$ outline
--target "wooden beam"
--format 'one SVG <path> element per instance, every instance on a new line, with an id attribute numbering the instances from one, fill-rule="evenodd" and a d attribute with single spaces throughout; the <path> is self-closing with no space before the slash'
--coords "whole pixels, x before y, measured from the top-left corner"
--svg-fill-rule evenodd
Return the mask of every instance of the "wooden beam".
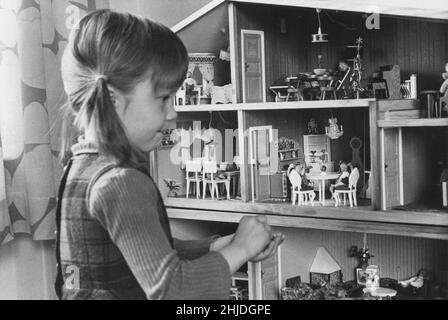
<path id="1" fill-rule="evenodd" d="M 293 205 L 290 203 L 259 203 L 245 202 L 234 200 L 229 201 L 225 200 L 209 200 L 177 198 L 164 198 L 166 207 L 181 209 L 188 209 L 198 211 L 207 210 L 225 212 L 233 212 L 259 214 L 266 214 L 296 217 L 319 218 L 343 220 L 352 220 L 370 222 L 397 223 L 422 225 L 428 225 L 448 227 L 448 211 L 433 212 L 429 211 L 423 212 L 396 210 L 387 211 L 373 210 L 370 206 L 362 207 L 342 207 L 302 206 Z"/>
<path id="2" fill-rule="evenodd" d="M 230 61 L 231 73 L 231 82 L 234 88 L 232 95 L 232 100 L 235 104 L 239 101 L 240 81 L 239 74 L 238 45 L 237 19 L 236 9 L 234 3 L 230 2 L 228 5 L 229 34 Z"/>
<path id="3" fill-rule="evenodd" d="M 374 101 L 369 103 L 369 119 L 370 141 L 371 168 L 370 180 L 371 192 L 372 208 L 375 210 L 379 210 L 381 205 L 380 204 L 381 197 L 380 190 L 380 185 L 381 181 L 380 176 L 380 149 L 379 138 L 378 140 L 379 134 L 377 126 L 376 127 L 378 114 L 377 103 L 378 102 Z"/>
<path id="4" fill-rule="evenodd" d="M 370 103 L 376 101 L 373 99 L 349 99 L 345 100 L 323 100 L 301 101 L 279 102 L 255 103 L 217 104 L 177 106 L 175 106 L 176 112 L 197 112 L 220 111 L 235 111 L 240 110 L 249 111 L 272 110 L 287 110 L 310 109 L 346 108 L 369 107 Z"/>
<path id="5" fill-rule="evenodd" d="M 436 19 L 444 21 L 448 21 L 448 12 L 444 0 L 413 1 L 403 0 L 396 0 L 392 1 L 388 0 L 377 0 L 374 4 L 379 11 L 379 14 L 384 15 L 404 16 Z M 251 0 L 231 0 L 237 2 L 241 2 L 274 5 L 297 7 L 317 8 L 333 10 L 354 12 L 367 13 L 371 13 L 365 11 L 370 7 L 364 0 L 341 0 L 337 1 L 327 0 Z"/>
<path id="6" fill-rule="evenodd" d="M 441 127 L 448 126 L 448 118 L 422 118 L 420 119 L 408 119 L 386 120 L 378 120 L 378 127 L 383 128 L 387 128 L 410 127 Z"/>
<path id="7" fill-rule="evenodd" d="M 376 234 L 424 238 L 448 240 L 448 227 L 426 226 L 403 224 L 395 224 L 380 222 L 371 222 L 347 220 L 323 219 L 312 217 L 297 217 L 273 215 L 266 214 L 269 226 L 280 227 L 313 229 Z M 255 214 L 230 212 L 222 211 L 210 211 L 206 210 L 202 211 L 187 209 L 168 208 L 167 212 L 170 219 L 181 219 L 201 221 L 210 221 L 232 223 L 238 223 L 244 215 L 253 215 Z"/>
<path id="8" fill-rule="evenodd" d="M 239 146 L 240 168 L 240 180 L 241 200 L 246 203 L 249 199 L 249 189 L 248 187 L 250 179 L 249 171 L 247 166 L 248 162 L 248 154 L 247 138 L 246 134 L 247 132 L 247 128 L 246 115 L 244 111 L 239 110 L 237 113 L 238 115 L 238 142 Z"/>
<path id="9" fill-rule="evenodd" d="M 171 28 L 172 31 L 176 33 L 183 29 L 203 16 L 214 9 L 218 6 L 225 2 L 227 0 L 213 0 L 180 22 Z"/>

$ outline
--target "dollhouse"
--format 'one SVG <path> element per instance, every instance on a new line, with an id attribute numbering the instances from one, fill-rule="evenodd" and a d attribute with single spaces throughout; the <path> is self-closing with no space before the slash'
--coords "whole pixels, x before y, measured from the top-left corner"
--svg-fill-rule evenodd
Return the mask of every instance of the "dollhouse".
<path id="1" fill-rule="evenodd" d="M 448 135 L 448 115 L 442 112 L 432 117 L 423 111 L 437 106 L 427 105 L 426 96 L 395 95 L 404 90 L 401 84 L 417 73 L 419 92 L 439 87 L 439 75 L 446 55 L 448 15 L 438 10 L 414 11 L 403 2 L 399 11 L 388 11 L 389 15 L 382 17 L 380 30 L 367 29 L 362 15 L 344 2 L 322 1 L 318 31 L 316 11 L 309 1 L 219 1 L 215 0 L 172 27 L 185 43 L 190 55 L 190 71 L 201 88 L 199 104 L 176 103 L 177 121 L 172 124 L 175 144 L 161 148 L 151 154 L 152 174 L 164 194 L 169 194 L 163 179 L 173 179 L 180 184 L 179 197 L 165 197 L 168 213 L 179 233 L 211 234 L 232 229 L 244 214 L 265 214 L 273 227 L 286 230 L 288 241 L 272 260 L 247 265 L 249 299 L 280 299 L 280 291 L 286 280 L 301 270 L 302 280 L 307 279 L 316 248 L 325 243 L 338 257 L 344 278 L 351 279 L 354 265 L 340 248 L 350 247 L 360 234 L 369 236 L 370 245 L 384 254 L 376 258 L 383 276 L 403 279 L 424 265 L 431 269 L 436 280 L 448 287 L 448 271 L 445 263 L 432 257 L 448 260 L 448 211 L 443 207 L 444 191 L 440 174 L 448 165 L 448 147 L 443 142 Z M 338 176 L 339 161 L 357 163 L 360 178 L 355 186 L 356 206 L 336 206 L 327 188 Z M 299 163 L 307 167 L 308 178 L 315 181 L 316 200 L 313 205 L 292 205 L 288 168 Z M 370 77 L 383 65 L 400 65 L 402 81 L 379 96 L 375 92 L 387 87 L 387 80 L 369 90 Z M 421 39 L 418 47 L 410 41 L 411 33 Z M 304 241 L 303 250 L 294 249 L 294 241 Z M 407 265 L 404 251 L 413 256 L 413 264 Z M 230 59 L 218 58 L 223 50 L 228 50 Z M 197 44 L 197 38 L 208 40 Z M 430 54 L 432 59 L 422 58 Z"/>

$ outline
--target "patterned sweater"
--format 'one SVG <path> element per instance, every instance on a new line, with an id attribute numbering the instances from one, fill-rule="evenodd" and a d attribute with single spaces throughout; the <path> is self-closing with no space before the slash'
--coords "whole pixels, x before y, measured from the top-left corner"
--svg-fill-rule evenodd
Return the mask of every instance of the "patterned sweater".
<path id="1" fill-rule="evenodd" d="M 144 169 L 117 166 L 113 160 L 99 155 L 94 145 L 82 141 L 72 148 L 74 157 L 62 198 L 60 239 L 61 265 L 64 283 L 62 290 L 64 299 L 228 299 L 230 288 L 230 272 L 228 263 L 219 252 L 209 252 L 210 244 L 213 239 L 190 241 L 183 241 L 172 238 L 167 215 L 160 193 L 153 181 Z"/>

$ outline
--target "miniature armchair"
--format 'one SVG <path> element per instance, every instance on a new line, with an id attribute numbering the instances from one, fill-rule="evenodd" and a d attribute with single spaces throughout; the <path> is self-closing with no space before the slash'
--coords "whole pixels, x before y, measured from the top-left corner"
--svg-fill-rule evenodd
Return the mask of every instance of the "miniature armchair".
<path id="1" fill-rule="evenodd" d="M 294 205 L 296 200 L 296 196 L 298 198 L 297 203 L 297 205 L 307 204 L 309 199 L 311 206 L 314 206 L 314 202 L 315 194 L 314 190 L 301 190 L 302 179 L 299 173 L 293 169 L 289 173 L 288 177 L 291 183 L 291 195 L 292 205 Z"/>
<path id="2" fill-rule="evenodd" d="M 342 194 L 344 198 L 344 205 L 346 205 L 346 196 L 348 196 L 350 205 L 350 207 L 353 207 L 353 203 L 356 207 L 357 205 L 357 200 L 356 191 L 357 185 L 360 175 L 358 168 L 354 168 L 350 174 L 349 179 L 349 185 L 344 187 L 336 187 L 334 193 L 335 202 L 335 206 L 337 207 L 341 201 L 339 196 Z"/>

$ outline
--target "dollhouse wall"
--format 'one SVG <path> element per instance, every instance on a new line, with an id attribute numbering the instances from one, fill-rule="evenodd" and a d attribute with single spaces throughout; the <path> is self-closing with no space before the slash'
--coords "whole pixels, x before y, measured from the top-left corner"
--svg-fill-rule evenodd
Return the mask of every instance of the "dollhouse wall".
<path id="1" fill-rule="evenodd" d="M 211 114 L 208 112 L 192 112 L 188 113 L 180 113 L 175 126 L 179 129 L 191 130 L 192 133 L 194 128 L 194 122 L 200 123 L 200 130 L 208 130 L 211 116 L 211 127 L 220 132 L 222 139 L 222 146 L 216 148 L 217 161 L 218 165 L 222 161 L 232 163 L 234 155 L 237 155 L 238 148 L 236 143 L 238 139 L 234 136 L 237 136 L 237 127 L 236 112 L 214 112 Z M 181 169 L 181 165 L 170 160 L 173 153 L 179 154 L 179 145 L 175 145 L 168 147 L 159 147 L 157 151 L 157 173 L 158 185 L 164 198 L 168 194 L 168 189 L 163 180 L 164 178 L 174 179 L 182 186 L 178 193 L 185 196 L 185 171 Z M 204 155 L 203 143 L 197 138 L 194 143 L 199 144 L 199 149 L 200 155 L 195 155 L 193 143 L 189 148 L 191 157 L 200 157 Z M 233 139 L 233 147 L 231 151 L 226 152 L 226 143 L 230 143 L 229 139 Z M 231 130 L 235 135 L 226 134 L 226 129 Z"/>
<path id="2" fill-rule="evenodd" d="M 194 23 L 179 31 L 177 34 L 184 43 L 189 53 L 213 53 L 217 58 L 214 64 L 215 70 L 214 84 L 217 86 L 222 86 L 230 83 L 230 62 L 219 59 L 220 50 L 227 50 L 229 45 L 228 24 L 227 4 L 224 3 L 202 17 Z M 199 83 L 198 75 L 195 79 Z"/>
<path id="3" fill-rule="evenodd" d="M 296 8 L 276 6 L 237 3 L 237 33 L 240 38 L 240 29 L 263 30 L 265 39 L 266 82 L 267 89 L 283 78 L 301 72 L 310 72 L 317 67 L 317 54 L 323 54 L 322 67 L 335 70 L 338 60 L 346 58 L 346 46 L 355 44 L 355 40 L 360 36 L 364 39 L 363 69 L 363 78 L 369 77 L 382 66 L 396 64 L 400 65 L 402 82 L 410 77 L 413 72 L 417 74 L 418 90 L 438 89 L 441 84 L 441 74 L 447 59 L 446 55 L 448 46 L 448 26 L 447 22 L 424 19 L 395 17 L 380 15 L 380 30 L 368 30 L 365 26 L 361 13 L 354 13 L 329 11 L 330 19 L 325 12 L 321 13 L 322 32 L 328 33 L 329 43 L 311 43 L 311 34 L 316 33 L 318 28 L 316 10 L 309 8 Z M 281 33 L 280 22 L 283 17 L 286 22 L 286 33 Z M 267 90 L 266 95 L 268 101 L 273 101 L 273 95 Z M 236 41 L 238 52 L 241 52 L 240 39 Z M 344 25 L 348 27 L 357 30 L 348 30 Z"/>
<path id="4" fill-rule="evenodd" d="M 367 239 L 367 244 L 374 257 L 370 260 L 371 264 L 379 265 L 380 271 L 380 276 L 403 280 L 415 275 L 421 268 L 425 268 L 430 272 L 432 279 L 442 284 L 448 284 L 448 241 L 395 236 L 375 235 L 368 234 Z M 272 228 L 276 231 L 280 231 L 285 234 L 286 239 L 281 248 L 281 265 L 282 285 L 284 285 L 287 278 L 300 275 L 303 282 L 309 282 L 309 270 L 318 248 L 323 245 L 341 266 L 344 281 L 354 280 L 354 270 L 357 265 L 357 259 L 348 256 L 348 250 L 352 245 L 363 246 L 363 233 L 343 232 L 308 229 L 284 228 Z M 204 238 L 216 234 L 225 235 L 233 232 L 237 229 L 235 224 L 191 221 L 172 219 L 171 224 L 173 236 L 183 239 L 191 239 Z"/>
<path id="5" fill-rule="evenodd" d="M 404 203 L 409 204 L 421 202 L 435 201 L 438 205 L 440 202 L 440 191 L 437 187 L 440 181 L 440 174 L 442 169 L 448 167 L 448 147 L 446 141 L 446 137 L 448 137 L 448 128 L 403 128 L 403 167 Z"/>
<path id="6" fill-rule="evenodd" d="M 303 152 L 303 135 L 308 135 L 308 123 L 311 118 L 317 119 L 318 127 L 318 134 L 325 134 L 325 125 L 328 125 L 328 119 L 331 115 L 330 110 L 324 109 L 317 109 L 313 110 L 280 110 L 260 112 L 247 112 L 247 127 L 253 126 L 272 125 L 274 129 L 278 129 L 278 137 L 285 137 L 297 141 L 300 145 L 301 150 L 299 152 Z M 367 171 L 370 167 L 370 149 L 368 119 L 368 108 L 347 108 L 343 110 L 339 109 L 333 109 L 333 116 L 338 119 L 338 124 L 343 124 L 344 133 L 341 137 L 330 142 L 332 160 L 335 164 L 335 169 L 338 169 L 337 165 L 339 160 L 343 160 L 347 162 L 352 161 L 352 150 L 349 144 L 351 139 L 355 136 L 359 137 L 363 141 L 363 145 L 361 149 L 361 157 L 364 161 Z"/>

